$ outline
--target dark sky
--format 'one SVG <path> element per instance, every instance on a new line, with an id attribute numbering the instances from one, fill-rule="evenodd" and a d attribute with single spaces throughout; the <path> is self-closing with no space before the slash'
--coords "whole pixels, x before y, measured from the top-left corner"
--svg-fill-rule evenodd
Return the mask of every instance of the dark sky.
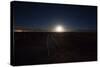
<path id="1" fill-rule="evenodd" d="M 57 25 L 61 25 L 65 27 L 66 28 L 72 29 L 75 30 L 96 30 L 96 26 L 97 20 L 96 22 L 97 17 L 96 12 L 97 14 L 97 10 L 96 6 L 80 6 L 70 5 L 66 5 L 50 4 L 45 4 L 35 3 L 19 2 L 12 2 L 13 7 L 13 11 L 14 21 L 15 26 L 21 26 L 26 27 L 37 28 L 46 29 L 50 29 L 55 26 Z"/>

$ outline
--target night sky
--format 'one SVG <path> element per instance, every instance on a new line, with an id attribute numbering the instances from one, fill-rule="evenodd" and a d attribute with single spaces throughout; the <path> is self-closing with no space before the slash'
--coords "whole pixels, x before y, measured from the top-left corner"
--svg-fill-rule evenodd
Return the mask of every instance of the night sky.
<path id="1" fill-rule="evenodd" d="M 74 31 L 80 30 L 79 31 L 85 30 L 86 31 L 96 31 L 97 19 L 97 7 L 95 6 L 82 6 L 68 5 L 48 4 L 35 3 L 19 2 L 12 2 L 13 14 L 14 20 L 14 24 L 15 26 L 19 26 L 31 28 L 49 29 L 51 29 L 55 26 L 57 25 L 61 25 L 65 27 L 67 30 L 67 28 Z"/>

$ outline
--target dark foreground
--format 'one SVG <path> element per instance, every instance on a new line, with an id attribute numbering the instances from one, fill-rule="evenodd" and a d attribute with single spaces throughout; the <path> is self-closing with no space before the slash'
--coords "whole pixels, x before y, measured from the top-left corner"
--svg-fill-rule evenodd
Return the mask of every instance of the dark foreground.
<path id="1" fill-rule="evenodd" d="M 59 63 L 74 62 L 91 61 L 96 61 L 97 59 L 97 34 L 93 32 L 80 32 L 82 33 L 76 32 L 77 33 L 73 32 L 60 33 L 40 32 L 28 32 L 24 33 L 26 32 L 21 33 L 15 32 L 14 35 L 14 42 L 12 51 L 11 62 L 12 60 L 11 64 L 14 65 L 26 65 L 43 64 Z"/>

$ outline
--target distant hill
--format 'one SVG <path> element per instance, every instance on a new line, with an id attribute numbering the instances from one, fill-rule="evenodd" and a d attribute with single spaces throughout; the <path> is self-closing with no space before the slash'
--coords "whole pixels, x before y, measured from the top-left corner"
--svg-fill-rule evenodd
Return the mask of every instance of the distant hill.
<path id="1" fill-rule="evenodd" d="M 15 26 L 14 29 L 15 32 L 48 32 L 48 30 L 37 28 L 32 28 L 19 26 Z"/>

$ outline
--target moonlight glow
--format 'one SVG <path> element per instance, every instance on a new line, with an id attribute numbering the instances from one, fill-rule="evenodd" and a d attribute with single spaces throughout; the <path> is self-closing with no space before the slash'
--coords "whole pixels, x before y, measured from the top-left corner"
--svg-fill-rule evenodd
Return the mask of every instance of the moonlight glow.
<path id="1" fill-rule="evenodd" d="M 55 28 L 55 32 L 64 32 L 64 30 L 63 26 L 60 25 Z"/>

